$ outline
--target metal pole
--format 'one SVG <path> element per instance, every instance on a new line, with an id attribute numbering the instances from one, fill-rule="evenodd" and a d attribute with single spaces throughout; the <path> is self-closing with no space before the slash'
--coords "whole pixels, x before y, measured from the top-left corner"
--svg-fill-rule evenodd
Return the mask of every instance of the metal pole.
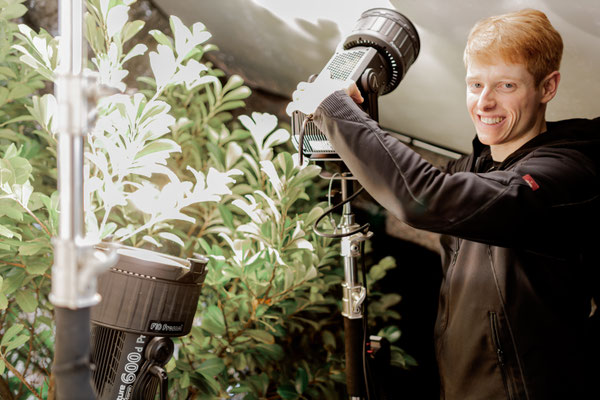
<path id="1" fill-rule="evenodd" d="M 59 0 L 59 27 L 60 31 L 59 64 L 55 89 L 58 105 L 59 134 L 58 139 L 58 187 L 60 198 L 59 236 L 53 239 L 54 251 L 54 264 L 52 270 L 52 288 L 50 299 L 55 307 L 56 336 L 55 341 L 55 357 L 52 371 L 55 379 L 55 393 L 58 400 L 80 399 L 87 400 L 96 398 L 91 383 L 90 358 L 90 307 L 100 301 L 96 289 L 96 275 L 116 261 L 114 254 L 104 256 L 84 242 L 83 193 L 83 146 L 87 125 L 87 90 L 83 74 L 83 63 L 85 56 L 82 31 L 83 15 L 83 0 Z"/>
<path id="2" fill-rule="evenodd" d="M 350 400 L 359 400 L 364 399 L 366 390 L 363 369 L 363 345 L 364 341 L 362 305 L 366 296 L 366 288 L 362 286 L 358 280 L 357 263 L 360 256 L 360 241 L 365 240 L 365 236 L 362 232 L 354 235 L 342 237 L 341 242 L 341 255 L 343 259 L 345 280 L 342 284 L 343 295 L 342 314 L 344 318 L 345 350 L 347 392 Z M 339 227 L 342 233 L 349 233 L 357 228 L 351 208 L 351 202 L 344 204 L 342 219 Z M 346 200 L 349 196 L 348 191 L 348 180 L 342 177 L 342 201 Z"/>

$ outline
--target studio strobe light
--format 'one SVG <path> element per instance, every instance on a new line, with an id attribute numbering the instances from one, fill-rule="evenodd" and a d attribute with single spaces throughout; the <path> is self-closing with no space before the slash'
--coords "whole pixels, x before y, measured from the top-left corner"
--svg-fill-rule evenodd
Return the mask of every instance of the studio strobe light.
<path id="1" fill-rule="evenodd" d="M 361 106 L 373 119 L 378 120 L 377 98 L 394 90 L 398 85 L 419 54 L 420 46 L 420 39 L 414 26 L 405 16 L 393 10 L 381 8 L 366 10 L 357 22 L 352 32 L 343 39 L 335 53 L 320 73 L 330 75 L 334 79 L 344 80 L 349 79 L 355 81 L 365 100 Z M 311 158 L 339 159 L 337 154 L 323 133 L 311 121 L 305 124 L 303 143 L 299 143 L 305 114 L 295 111 L 292 116 L 293 142 L 297 149 L 301 148 L 304 155 Z"/>
<path id="2" fill-rule="evenodd" d="M 161 400 L 167 398 L 167 376 L 164 367 L 172 355 L 174 347 L 170 337 L 187 335 L 191 329 L 198 302 L 201 286 L 206 275 L 207 257 L 186 260 L 146 250 L 128 247 L 118 247 L 119 260 L 116 265 L 98 278 L 98 290 L 103 300 L 91 310 L 92 338 L 93 383 L 99 400 L 153 400 L 159 388 Z"/>

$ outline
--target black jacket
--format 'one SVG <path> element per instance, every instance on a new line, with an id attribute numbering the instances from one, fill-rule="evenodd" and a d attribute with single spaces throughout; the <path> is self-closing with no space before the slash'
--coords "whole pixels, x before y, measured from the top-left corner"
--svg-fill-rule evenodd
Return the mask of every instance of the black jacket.
<path id="1" fill-rule="evenodd" d="M 588 328 L 592 293 L 598 289 L 598 258 L 592 247 L 597 246 L 600 203 L 599 192 L 600 120 L 570 120 L 547 124 L 549 129 L 528 142 L 499 165 L 492 164 L 488 148 L 475 141 L 474 153 L 449 164 L 446 169 L 435 168 L 406 146 L 385 132 L 346 95 L 339 91 L 326 98 L 315 113 L 315 122 L 326 134 L 352 173 L 373 197 L 397 217 L 414 227 L 442 234 L 443 279 L 436 325 L 436 349 L 441 380 L 441 398 L 446 400 L 505 399 L 549 400 L 554 399 L 597 399 L 591 393 L 588 358 L 590 351 Z"/>

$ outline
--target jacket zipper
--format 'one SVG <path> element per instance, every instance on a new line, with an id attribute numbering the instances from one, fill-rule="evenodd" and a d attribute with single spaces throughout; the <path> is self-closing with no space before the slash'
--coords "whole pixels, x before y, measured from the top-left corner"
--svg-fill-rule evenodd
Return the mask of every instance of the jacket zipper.
<path id="1" fill-rule="evenodd" d="M 446 277 L 445 289 L 444 289 L 446 300 L 446 306 L 444 311 L 445 317 L 443 326 L 441 332 L 445 332 L 449 320 L 450 300 L 450 296 L 451 282 L 457 258 L 459 251 L 460 243 L 460 239 L 456 238 L 456 247 L 453 252 L 451 260 L 449 266 L 447 270 Z"/>
<path id="2" fill-rule="evenodd" d="M 444 335 L 448 325 L 449 320 L 450 298 L 451 279 L 453 275 L 453 272 L 459 251 L 460 243 L 460 239 L 455 238 L 456 242 L 455 243 L 456 247 L 453 251 L 449 266 L 446 273 L 446 281 L 442 288 L 446 301 L 446 306 L 444 312 L 444 319 L 439 331 L 438 334 L 440 338 Z M 445 398 L 444 381 L 442 377 L 440 380 L 440 391 L 442 400 Z M 444 376 L 444 366 L 442 362 L 438 365 L 440 377 Z M 442 351 L 442 346 L 440 345 L 437 349 L 438 356 L 440 356 Z"/>
<path id="3" fill-rule="evenodd" d="M 506 392 L 509 400 L 512 400 L 513 398 L 509 385 L 508 380 L 508 376 L 505 365 L 504 354 L 500 340 L 497 314 L 494 312 L 490 312 L 489 314 L 492 336 L 493 343 L 495 347 L 496 351 L 497 359 L 499 365 L 504 386 Z"/>

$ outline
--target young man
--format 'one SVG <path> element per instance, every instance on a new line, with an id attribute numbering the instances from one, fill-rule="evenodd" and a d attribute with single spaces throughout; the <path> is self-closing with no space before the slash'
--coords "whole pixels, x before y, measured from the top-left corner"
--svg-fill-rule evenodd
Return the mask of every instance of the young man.
<path id="1" fill-rule="evenodd" d="M 479 21 L 470 33 L 464 55 L 466 69 L 467 107 L 477 132 L 472 154 L 450 163 L 444 170 L 436 168 L 385 132 L 356 105 L 363 99 L 355 86 L 320 78 L 313 84 L 300 83 L 288 109 L 314 114 L 314 122 L 324 131 L 352 173 L 376 200 L 398 217 L 414 227 L 442 233 L 444 279 L 442 283 L 435 331 L 437 356 L 441 382 L 441 398 L 446 400 L 505 399 L 547 400 L 600 398 L 592 389 L 588 359 L 591 343 L 600 339 L 588 335 L 592 295 L 598 292 L 598 262 L 592 253 L 600 209 L 600 186 L 598 162 L 600 158 L 600 118 L 545 122 L 546 105 L 556 94 L 560 79 L 559 66 L 563 48 L 561 37 L 541 11 L 524 10 Z"/>

